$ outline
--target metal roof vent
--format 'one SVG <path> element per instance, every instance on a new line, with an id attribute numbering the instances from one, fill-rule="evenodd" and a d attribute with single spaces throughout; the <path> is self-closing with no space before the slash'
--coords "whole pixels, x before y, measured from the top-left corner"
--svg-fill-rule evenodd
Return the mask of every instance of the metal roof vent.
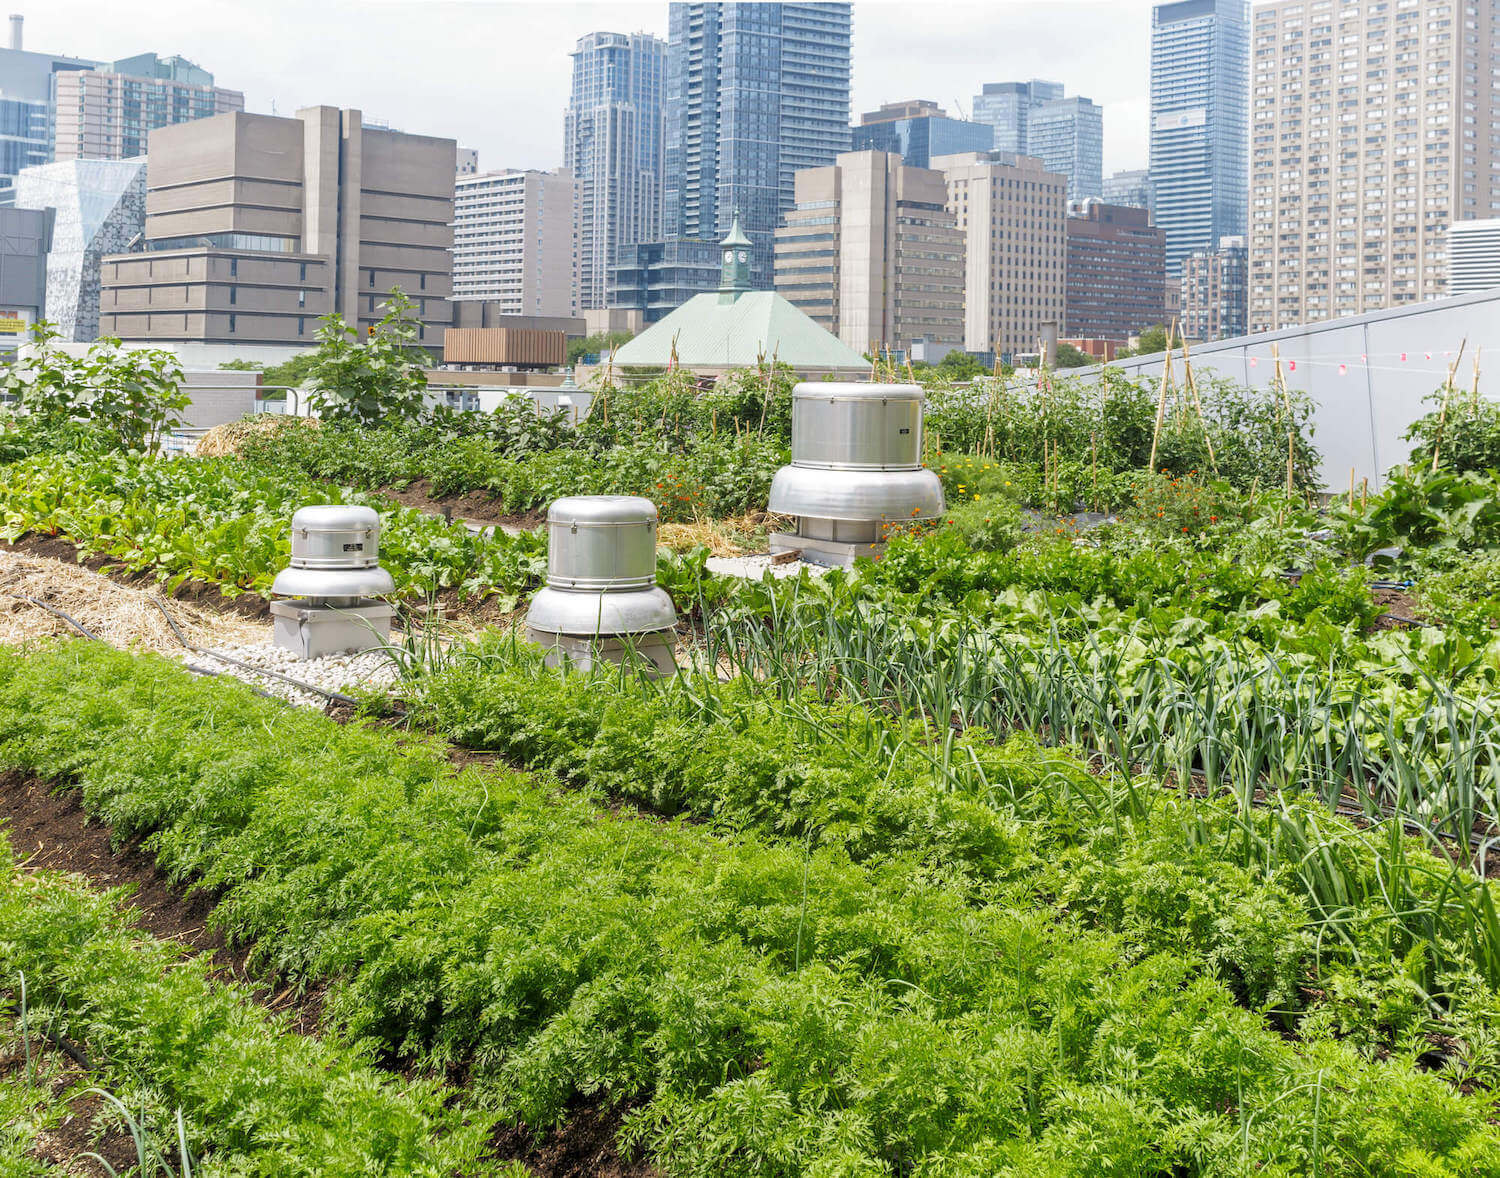
<path id="1" fill-rule="evenodd" d="M 648 498 L 607 495 L 567 497 L 552 502 L 548 512 L 548 573 L 546 586 L 533 597 L 526 621 L 529 639 L 550 649 L 546 661 L 552 666 L 566 660 L 583 669 L 602 661 L 619 663 L 634 651 L 662 674 L 676 673 L 669 634 L 678 620 L 670 595 L 656 585 L 657 508 Z"/>
<path id="2" fill-rule="evenodd" d="M 799 517 L 796 532 L 771 534 L 771 552 L 799 551 L 807 562 L 830 566 L 849 566 L 857 556 L 880 556 L 889 530 L 901 522 L 939 518 L 945 511 L 944 493 L 937 474 L 922 467 L 923 390 L 917 385 L 817 382 L 797 384 L 792 395 L 792 463 L 776 472 L 769 497 L 769 511 Z"/>
<path id="3" fill-rule="evenodd" d="M 348 506 L 317 506 L 300 508 L 292 518 L 290 566 L 275 577 L 271 592 L 288 600 L 272 601 L 273 644 L 304 659 L 375 649 L 389 640 L 394 609 L 377 597 L 394 592 L 392 576 L 379 565 L 379 520 L 373 508 Z"/>

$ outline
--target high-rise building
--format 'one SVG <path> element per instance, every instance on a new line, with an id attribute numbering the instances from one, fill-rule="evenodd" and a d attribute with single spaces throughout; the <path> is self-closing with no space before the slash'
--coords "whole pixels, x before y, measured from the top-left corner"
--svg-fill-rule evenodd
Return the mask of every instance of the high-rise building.
<path id="1" fill-rule="evenodd" d="M 13 179 L 24 168 L 47 163 L 52 159 L 53 118 L 56 98 L 55 79 L 63 71 L 92 70 L 102 64 L 92 60 L 25 51 L 22 47 L 22 18 L 11 16 L 9 48 L 0 49 L 0 204 L 11 203 Z"/>
<path id="2" fill-rule="evenodd" d="M 987 151 L 993 147 L 994 129 L 989 124 L 952 118 L 927 99 L 885 104 L 877 111 L 864 114 L 859 125 L 852 128 L 852 150 L 888 152 L 900 155 L 904 163 L 911 167 L 928 168 L 932 157 L 970 151 Z"/>
<path id="3" fill-rule="evenodd" d="M 664 212 L 665 237 L 718 242 L 738 213 L 751 242 L 752 286 L 763 290 L 771 287 L 773 233 L 795 204 L 794 177 L 798 171 L 832 164 L 837 155 L 849 150 L 851 3 L 672 3 L 670 8 L 667 96 L 668 107 Z"/>
<path id="4" fill-rule="evenodd" d="M 990 124 L 994 129 L 994 149 L 1019 154 L 1028 154 L 1030 113 L 1044 103 L 1064 98 L 1063 84 L 1035 79 L 1028 82 L 985 83 L 973 102 L 973 121 Z"/>
<path id="5" fill-rule="evenodd" d="M 1151 209 L 1153 194 L 1150 173 L 1144 169 L 1118 171 L 1104 180 L 1102 197 L 1105 203 L 1120 206 Z"/>
<path id="6" fill-rule="evenodd" d="M 458 147 L 456 157 L 456 174 L 460 176 L 477 174 L 479 170 L 478 161 L 478 154 L 477 149 Z"/>
<path id="7" fill-rule="evenodd" d="M 994 127 L 994 149 L 1038 157 L 1049 172 L 1065 174 L 1069 180 L 1069 198 L 1076 200 L 1100 196 L 1103 188 L 1102 163 L 1103 109 L 1086 97 L 1065 97 L 1062 84 L 1035 80 L 1029 82 L 987 83 L 974 99 L 974 120 Z"/>
<path id="8" fill-rule="evenodd" d="M 105 257 L 100 331 L 127 339 L 292 344 L 313 342 L 318 317 L 336 310 L 361 337 L 384 315 L 388 292 L 397 287 L 410 299 L 421 328 L 419 342 L 436 348 L 451 317 L 455 140 L 364 128 L 360 111 L 318 105 L 288 117 L 232 113 L 152 131 L 144 250 Z"/>
<path id="9" fill-rule="evenodd" d="M 31 327 L 45 315 L 46 261 L 51 242 L 56 210 L 51 208 L 36 210 L 0 207 L 0 358 L 12 358 L 19 345 L 27 340 Z"/>
<path id="10" fill-rule="evenodd" d="M 57 162 L 24 169 L 15 180 L 15 204 L 21 208 L 54 210 L 51 243 L 46 262 L 46 316 L 65 342 L 89 342 L 100 334 L 102 259 L 140 243 L 146 222 L 146 158 L 137 157 L 126 160 L 74 160 Z"/>
<path id="11" fill-rule="evenodd" d="M 1096 199 L 1071 203 L 1065 225 L 1067 240 L 1065 331 L 1069 337 L 1124 342 L 1144 329 L 1162 323 L 1165 312 L 1165 235 L 1154 225 L 1149 210 L 1106 204 Z"/>
<path id="12" fill-rule="evenodd" d="M 1168 276 L 1178 277 L 1182 258 L 1194 251 L 1214 247 L 1222 236 L 1246 233 L 1248 202 L 1247 144 L 1249 71 L 1249 0 L 1178 0 L 1154 6 L 1151 45 L 1150 173 L 1154 189 L 1153 212 L 1167 239 Z"/>
<path id="13" fill-rule="evenodd" d="M 554 172 L 510 170 L 459 175 L 455 181 L 453 240 L 453 299 L 496 301 L 501 315 L 567 317 L 575 315 L 573 230 L 574 180 L 565 168 Z"/>
<path id="14" fill-rule="evenodd" d="M 1067 177 L 1046 171 L 1036 158 L 998 151 L 935 158 L 932 164 L 946 176 L 947 206 L 965 237 L 965 350 L 1007 355 L 1035 349 L 1046 325 L 1061 326 L 1065 311 Z"/>
<path id="15" fill-rule="evenodd" d="M 1250 325 L 1252 333 L 1372 311 L 1443 295 L 1448 277 L 1448 228 L 1465 220 L 1493 217 L 1500 208 L 1500 136 L 1496 129 L 1499 4 L 1496 0 L 1278 0 L 1255 9 Z"/>
<path id="16" fill-rule="evenodd" d="M 1180 319 L 1182 335 L 1188 340 L 1202 342 L 1246 336 L 1249 281 L 1248 249 L 1245 237 L 1222 238 L 1214 250 L 1196 251 L 1183 260 L 1180 287 Z"/>
<path id="17" fill-rule="evenodd" d="M 1446 293 L 1451 296 L 1469 294 L 1500 287 L 1500 218 L 1487 218 L 1482 220 L 1460 221 L 1451 224 L 1448 231 L 1447 256 L 1449 273 Z"/>
<path id="18" fill-rule="evenodd" d="M 609 270 L 619 248 L 661 236 L 665 44 L 651 35 L 596 32 L 579 39 L 573 53 L 572 95 L 565 116 L 564 166 L 571 170 L 576 192 L 577 274 L 576 306 L 583 310 L 606 307 Z"/>
<path id="19" fill-rule="evenodd" d="M 160 58 L 149 52 L 88 71 L 62 72 L 56 75 L 56 101 L 54 159 L 125 159 L 146 154 L 148 135 L 153 129 L 244 109 L 243 93 L 215 86 L 213 75 L 181 57 Z"/>
<path id="20" fill-rule="evenodd" d="M 694 239 L 671 239 L 620 247 L 611 270 L 610 283 L 611 308 L 639 313 L 646 324 L 654 324 L 698 294 L 713 289 L 719 280 L 721 267 L 719 243 Z"/>
<path id="21" fill-rule="evenodd" d="M 775 291 L 855 350 L 905 348 L 916 338 L 951 347 L 961 346 L 964 335 L 964 234 L 957 229 L 955 215 L 946 209 L 947 189 L 943 173 L 904 165 L 897 153 L 859 151 L 840 155 L 832 166 L 799 172 L 796 177 L 797 205 L 775 237 Z"/>

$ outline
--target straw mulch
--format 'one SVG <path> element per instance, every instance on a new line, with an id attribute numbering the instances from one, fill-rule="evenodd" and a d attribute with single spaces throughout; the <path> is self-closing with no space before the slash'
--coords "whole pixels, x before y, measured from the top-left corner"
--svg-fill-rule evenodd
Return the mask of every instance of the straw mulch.
<path id="1" fill-rule="evenodd" d="M 268 626 L 241 617 L 217 614 L 164 596 L 159 586 L 139 589 L 122 585 L 82 567 L 51 559 L 0 551 L 0 643 L 14 645 L 45 636 L 77 636 L 77 631 L 65 621 L 16 595 L 31 597 L 65 613 L 105 641 L 122 648 L 131 647 L 173 655 L 182 649 L 152 598 L 162 601 L 191 643 L 209 648 L 266 641 Z"/>
<path id="2" fill-rule="evenodd" d="M 689 523 L 664 523 L 658 527 L 658 543 L 677 552 L 687 551 L 700 545 L 707 546 L 714 557 L 735 557 L 761 553 L 766 550 L 768 533 L 772 530 L 791 530 L 795 522 L 792 518 L 772 515 L 762 512 L 752 512 L 742 517 Z"/>
<path id="3" fill-rule="evenodd" d="M 306 428 L 319 428 L 318 419 L 287 416 L 278 414 L 260 414 L 255 416 L 221 424 L 210 429 L 196 443 L 193 452 L 195 456 L 208 458 L 237 455 L 244 442 L 252 437 L 269 435 L 283 429 Z"/>

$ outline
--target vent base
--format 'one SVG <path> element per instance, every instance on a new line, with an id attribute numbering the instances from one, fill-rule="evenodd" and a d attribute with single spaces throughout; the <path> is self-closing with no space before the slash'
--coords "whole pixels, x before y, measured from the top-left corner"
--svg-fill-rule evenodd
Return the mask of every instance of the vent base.
<path id="1" fill-rule="evenodd" d="M 644 633 L 624 638 L 616 637 L 593 638 L 551 633 L 527 627 L 528 640 L 546 649 L 544 661 L 548 667 L 568 666 L 579 671 L 626 664 L 639 667 L 643 673 L 653 678 L 669 677 L 677 673 L 670 632 Z"/>
<path id="2" fill-rule="evenodd" d="M 807 563 L 830 568 L 851 568 L 857 558 L 864 557 L 875 559 L 883 555 L 886 548 L 885 541 L 856 541 L 821 538 L 806 529 L 808 523 L 829 523 L 833 521 L 813 521 L 804 519 L 800 522 L 803 529 L 796 533 L 772 532 L 769 537 L 770 552 L 774 555 L 789 552 L 799 552 L 801 560 Z"/>
<path id="3" fill-rule="evenodd" d="M 270 606 L 273 623 L 273 644 L 304 660 L 315 659 L 331 655 L 352 654 L 380 648 L 390 640 L 394 608 L 387 603 L 360 597 L 347 606 L 305 599 L 273 601 Z"/>

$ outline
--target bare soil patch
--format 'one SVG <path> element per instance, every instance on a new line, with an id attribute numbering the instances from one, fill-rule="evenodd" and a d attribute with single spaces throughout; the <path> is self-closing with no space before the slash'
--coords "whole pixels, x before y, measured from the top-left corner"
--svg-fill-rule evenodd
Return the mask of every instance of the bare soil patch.
<path id="1" fill-rule="evenodd" d="M 616 1142 L 625 1110 L 574 1101 L 564 1125 L 544 1134 L 534 1134 L 524 1125 L 511 1126 L 500 1131 L 495 1138 L 495 1156 L 500 1160 L 524 1162 L 537 1178 L 655 1178 L 658 1171 L 646 1162 L 622 1158 Z"/>

